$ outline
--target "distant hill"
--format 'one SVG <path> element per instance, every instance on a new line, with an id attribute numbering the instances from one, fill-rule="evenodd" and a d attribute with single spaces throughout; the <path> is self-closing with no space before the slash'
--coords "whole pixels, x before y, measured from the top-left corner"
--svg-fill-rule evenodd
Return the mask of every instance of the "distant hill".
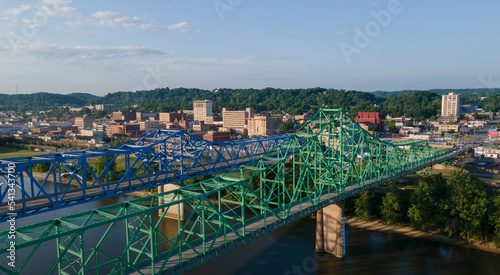
<path id="1" fill-rule="evenodd" d="M 277 112 L 284 111 L 293 114 L 301 114 L 309 111 L 313 112 L 320 108 L 341 108 L 346 107 L 351 108 L 372 106 L 381 100 L 372 94 L 362 92 L 320 88 L 301 89 L 279 89 L 275 88 L 253 89 L 228 89 L 224 88 L 216 91 L 205 90 L 193 88 L 179 88 L 171 89 L 167 88 L 157 89 L 150 91 L 122 92 L 112 93 L 93 101 L 92 104 L 112 104 L 130 106 L 139 105 L 138 111 L 156 111 L 165 112 L 170 111 L 192 109 L 193 100 L 202 100 L 207 99 L 213 101 L 214 112 L 221 114 L 222 106 L 232 110 L 243 110 L 248 107 L 252 107 L 258 112 L 272 111 Z"/>
<path id="2" fill-rule="evenodd" d="M 449 94 L 447 93 L 453 92 L 457 94 L 476 94 L 480 96 L 487 96 L 491 94 L 496 94 L 500 93 L 500 88 L 469 88 L 465 89 L 432 89 L 428 91 L 441 95 L 444 94 Z M 400 91 L 380 91 L 370 92 L 377 96 L 386 97 L 384 96 L 402 94 L 408 92 L 416 92 L 421 90 L 402 90 Z"/>
<path id="3" fill-rule="evenodd" d="M 277 113 L 286 112 L 290 114 L 301 114 L 305 112 L 315 112 L 320 108 L 343 108 L 354 116 L 360 111 L 378 111 L 383 114 L 404 115 L 419 118 L 426 118 L 440 114 L 441 95 L 450 92 L 461 94 L 461 100 L 462 104 L 478 105 L 492 111 L 500 109 L 500 89 L 435 89 L 428 91 L 419 91 L 413 90 L 364 92 L 322 88 L 294 89 L 267 88 L 261 89 L 231 89 L 223 88 L 213 91 L 194 88 L 179 88 L 171 89 L 167 87 L 148 91 L 124 92 L 114 92 L 101 97 L 85 93 L 76 93 L 65 95 L 60 94 L 44 93 L 13 95 L 0 94 L 0 110 L 17 110 L 21 108 L 25 110 L 39 111 L 62 106 L 70 106 L 79 107 L 98 104 L 113 104 L 117 110 L 121 106 L 136 106 L 135 111 L 152 111 L 165 112 L 192 109 L 193 100 L 212 100 L 215 114 L 221 114 L 222 106 L 232 110 L 243 110 L 247 107 L 253 107 L 256 112 L 272 112 Z M 481 98 L 491 96 L 490 100 L 481 100 Z"/>
<path id="4" fill-rule="evenodd" d="M 16 110 L 19 108 L 23 108 L 27 110 L 40 110 L 67 105 L 78 107 L 85 106 L 89 102 L 100 97 L 91 94 L 83 93 L 74 93 L 66 95 L 41 92 L 40 93 L 26 94 L 18 94 L 14 95 L 0 94 L 0 110 Z"/>

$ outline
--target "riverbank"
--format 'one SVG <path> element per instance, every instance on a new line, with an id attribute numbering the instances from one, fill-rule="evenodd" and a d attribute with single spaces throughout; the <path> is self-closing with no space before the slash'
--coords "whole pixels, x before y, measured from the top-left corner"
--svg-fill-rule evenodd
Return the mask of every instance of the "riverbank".
<path id="1" fill-rule="evenodd" d="M 425 239 L 459 246 L 467 248 L 479 250 L 496 254 L 500 254 L 500 248 L 498 248 L 491 242 L 486 244 L 480 243 L 476 241 L 470 241 L 454 238 L 449 238 L 448 236 L 435 232 L 425 232 L 413 229 L 413 228 L 394 225 L 387 225 L 380 221 L 365 221 L 354 218 L 346 218 L 345 222 L 348 226 L 369 230 L 393 233 L 401 234 L 407 236 L 417 238 L 421 238 Z"/>

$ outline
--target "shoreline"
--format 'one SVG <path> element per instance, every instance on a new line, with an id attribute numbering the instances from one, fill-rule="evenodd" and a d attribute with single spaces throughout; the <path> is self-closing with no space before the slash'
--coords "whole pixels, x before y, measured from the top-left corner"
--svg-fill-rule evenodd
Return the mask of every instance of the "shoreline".
<path id="1" fill-rule="evenodd" d="M 373 221 L 365 221 L 354 218 L 346 218 L 345 221 L 346 225 L 352 226 L 352 227 L 376 231 L 386 232 L 398 234 L 415 238 L 420 238 L 449 244 L 482 251 L 488 252 L 500 255 L 500 248 L 498 248 L 491 242 L 484 244 L 480 243 L 476 241 L 469 241 L 461 239 L 454 238 L 450 238 L 445 235 L 435 232 L 425 232 L 414 229 L 410 227 L 407 227 L 395 225 L 387 225 L 379 220 Z"/>

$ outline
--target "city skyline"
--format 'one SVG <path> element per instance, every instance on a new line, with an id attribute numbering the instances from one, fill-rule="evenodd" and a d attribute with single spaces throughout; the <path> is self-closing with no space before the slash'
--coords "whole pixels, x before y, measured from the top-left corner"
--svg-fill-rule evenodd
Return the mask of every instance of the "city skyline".
<path id="1" fill-rule="evenodd" d="M 500 3 L 489 1 L 479 3 L 396 0 L 344 2 L 340 1 L 278 1 L 218 0 L 158 1 L 145 5 L 135 1 L 71 1 L 65 0 L 14 1 L 4 0 L 0 2 L 0 48 L 2 64 L 0 68 L 0 94 L 47 92 L 67 94 L 77 92 L 91 93 L 100 96 L 118 91 L 148 90 L 163 87 L 189 87 L 205 89 L 228 88 L 293 88 L 322 87 L 362 91 L 419 89 L 474 88 L 499 88 L 500 72 L 496 65 L 500 56 L 495 46 L 500 38 L 495 11 L 500 7 Z"/>

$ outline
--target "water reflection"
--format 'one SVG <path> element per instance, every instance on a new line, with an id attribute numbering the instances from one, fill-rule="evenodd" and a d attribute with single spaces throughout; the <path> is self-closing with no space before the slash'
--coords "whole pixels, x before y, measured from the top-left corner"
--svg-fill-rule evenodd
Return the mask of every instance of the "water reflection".
<path id="1" fill-rule="evenodd" d="M 418 239 L 396 234 L 346 227 L 347 257 L 342 259 L 326 254 L 318 254 L 314 252 L 315 220 L 311 218 L 305 218 L 224 255 L 210 262 L 191 270 L 186 274 L 334 274 L 490 274 L 497 274 L 500 269 L 500 255 L 464 248 L 422 239 Z"/>

